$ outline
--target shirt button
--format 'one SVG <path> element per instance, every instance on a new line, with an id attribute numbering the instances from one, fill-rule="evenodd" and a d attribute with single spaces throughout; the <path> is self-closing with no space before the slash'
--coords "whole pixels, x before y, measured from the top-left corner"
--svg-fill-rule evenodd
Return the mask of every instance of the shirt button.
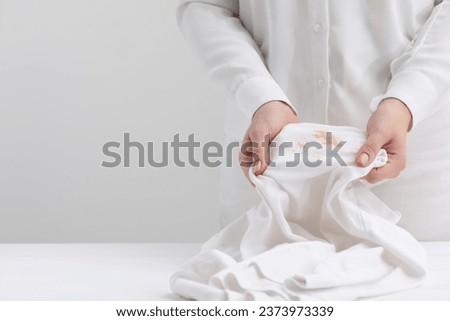
<path id="1" fill-rule="evenodd" d="M 319 23 L 318 23 L 314 25 L 314 30 L 317 34 L 318 33 L 322 31 L 322 25 Z"/>
<path id="2" fill-rule="evenodd" d="M 323 88 L 325 84 L 325 83 L 324 79 L 320 79 L 317 81 L 317 85 L 321 88 Z"/>

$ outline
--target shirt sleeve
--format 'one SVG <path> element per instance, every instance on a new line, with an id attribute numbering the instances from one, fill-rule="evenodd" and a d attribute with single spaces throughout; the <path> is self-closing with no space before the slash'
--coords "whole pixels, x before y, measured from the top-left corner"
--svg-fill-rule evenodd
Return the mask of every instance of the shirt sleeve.
<path id="1" fill-rule="evenodd" d="M 250 118 L 260 106 L 267 102 L 275 100 L 285 101 L 296 114 L 296 112 L 286 95 L 271 75 L 266 66 L 262 55 L 254 40 L 238 18 L 239 0 L 211 0 L 199 1 L 181 0 L 178 5 L 177 14 L 178 23 L 188 43 L 194 50 L 199 57 L 206 71 L 207 75 L 225 94 L 230 100 L 243 110 Z"/>
<path id="2" fill-rule="evenodd" d="M 373 99 L 370 107 L 372 112 L 376 110 L 382 100 L 390 97 L 399 99 L 408 106 L 413 118 L 412 128 L 444 106 L 441 100 L 450 96 L 450 0 L 440 0 L 433 10 L 425 25 L 422 27 L 405 52 L 391 63 L 391 80 L 385 93 Z"/>

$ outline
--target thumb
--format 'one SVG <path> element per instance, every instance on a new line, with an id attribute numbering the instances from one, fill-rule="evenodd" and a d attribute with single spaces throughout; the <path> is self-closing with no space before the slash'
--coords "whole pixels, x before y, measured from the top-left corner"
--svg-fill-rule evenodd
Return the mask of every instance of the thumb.
<path id="1" fill-rule="evenodd" d="M 262 131 L 257 133 L 256 137 L 252 140 L 255 144 L 253 159 L 255 166 L 255 175 L 259 175 L 263 173 L 267 168 L 270 161 L 269 144 L 270 146 L 270 134 Z"/>
<path id="2" fill-rule="evenodd" d="M 373 162 L 376 156 L 379 152 L 381 148 L 385 143 L 383 139 L 380 135 L 373 134 L 369 135 L 366 142 L 359 150 L 356 155 L 356 164 L 360 166 L 365 167 Z"/>

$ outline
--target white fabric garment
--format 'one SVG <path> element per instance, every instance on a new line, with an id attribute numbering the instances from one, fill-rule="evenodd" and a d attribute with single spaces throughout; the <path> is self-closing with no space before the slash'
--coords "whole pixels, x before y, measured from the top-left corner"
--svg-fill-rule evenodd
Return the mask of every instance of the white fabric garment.
<path id="1" fill-rule="evenodd" d="M 278 148 L 271 148 L 271 164 L 263 175 L 256 177 L 250 169 L 249 174 L 261 199 L 260 203 L 226 227 L 203 245 L 202 251 L 171 277 L 171 286 L 174 292 L 187 298 L 201 300 L 347 300 L 384 294 L 417 286 L 424 279 L 426 267 L 426 254 L 420 244 L 407 232 L 396 225 L 401 214 L 392 210 L 373 194 L 360 178 L 367 174 L 372 168 L 383 166 L 387 161 L 387 153 L 382 149 L 374 162 L 366 168 L 355 166 L 354 158 L 365 137 L 365 133 L 357 128 L 303 123 L 287 125 L 271 144 Z"/>
<path id="2" fill-rule="evenodd" d="M 450 0 L 349 0 L 343 1 L 321 0 L 181 0 L 177 13 L 179 25 L 186 39 L 199 58 L 208 76 L 225 94 L 230 104 L 225 125 L 225 143 L 241 141 L 256 109 L 270 100 L 281 100 L 290 104 L 297 113 L 301 122 L 308 122 L 355 127 L 365 129 L 368 119 L 383 98 L 394 97 L 406 103 L 413 115 L 413 129 L 408 135 L 408 167 L 398 179 L 385 181 L 371 190 L 392 208 L 402 210 L 403 216 L 399 223 L 422 241 L 450 240 L 450 142 L 450 75 Z M 233 168 L 221 167 L 221 221 L 226 225 L 255 204 L 258 199 L 256 193 L 249 187 L 236 161 Z"/>

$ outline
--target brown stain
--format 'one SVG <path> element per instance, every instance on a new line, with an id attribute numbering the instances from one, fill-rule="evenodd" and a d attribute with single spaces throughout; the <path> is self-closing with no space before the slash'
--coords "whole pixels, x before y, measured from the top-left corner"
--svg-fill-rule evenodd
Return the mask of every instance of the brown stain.
<path id="1" fill-rule="evenodd" d="M 324 145 L 325 144 L 327 144 L 327 132 L 325 131 L 315 131 L 314 133 L 314 137 L 319 140 L 320 143 Z M 332 137 L 331 146 L 334 147 L 335 147 L 341 142 L 338 140 L 333 136 Z"/>

